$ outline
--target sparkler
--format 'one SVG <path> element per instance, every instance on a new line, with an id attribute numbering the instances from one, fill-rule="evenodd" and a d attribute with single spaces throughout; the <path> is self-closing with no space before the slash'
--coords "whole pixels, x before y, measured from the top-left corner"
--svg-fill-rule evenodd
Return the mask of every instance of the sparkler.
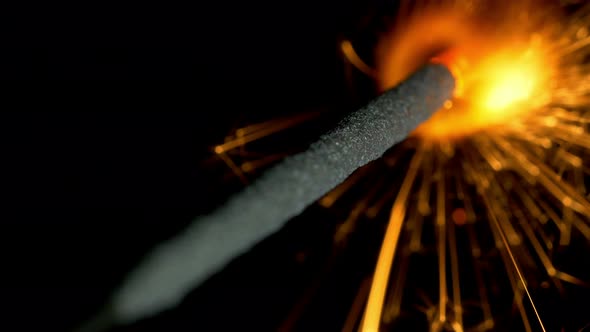
<path id="1" fill-rule="evenodd" d="M 529 290 L 524 266 L 534 265 L 539 260 L 546 274 L 559 288 L 561 281 L 586 286 L 584 281 L 556 268 L 549 256 L 555 245 L 545 232 L 549 223 L 556 224 L 559 246 L 569 245 L 574 228 L 589 241 L 590 203 L 585 195 L 583 156 L 588 148 L 587 115 L 589 85 L 587 60 L 589 40 L 587 27 L 588 9 L 582 9 L 566 26 L 553 14 L 530 16 L 531 4 L 506 5 L 498 10 L 505 23 L 495 22 L 498 26 L 491 30 L 478 20 L 478 2 L 459 1 L 446 3 L 420 2 L 411 14 L 406 1 L 400 10 L 405 16 L 398 23 L 403 27 L 384 37 L 378 53 L 376 74 L 381 89 L 394 85 L 406 75 L 404 68 L 414 68 L 430 52 L 444 46 L 446 51 L 431 60 L 444 63 L 456 74 L 457 86 L 453 100 L 415 131 L 417 146 L 390 214 L 390 219 L 377 264 L 361 327 L 362 332 L 380 331 L 383 321 L 390 322 L 399 315 L 402 292 L 394 290 L 386 302 L 387 287 L 400 276 L 390 276 L 394 259 L 401 246 L 397 244 L 404 227 L 411 228 L 413 242 L 406 243 L 410 252 L 420 249 L 420 234 L 425 221 L 432 221 L 436 238 L 439 284 L 438 304 L 430 306 L 430 331 L 448 330 L 465 331 L 455 229 L 487 221 L 497 249 L 501 254 L 526 331 L 533 330 L 522 297 L 523 292 L 541 330 L 546 331 L 542 317 Z M 494 328 L 494 319 L 489 308 L 485 285 L 480 281 L 480 299 L 484 317 L 477 330 L 488 330 Z M 473 258 L 477 261 L 480 255 L 478 241 L 474 229 L 469 229 Z M 476 215 L 474 208 L 475 198 L 484 205 L 486 216 Z M 466 187 L 474 187 L 478 197 L 467 197 Z M 449 205 L 449 197 L 455 194 L 459 203 Z M 510 38 L 505 37 L 506 27 L 510 27 Z M 351 62 L 356 64 L 360 59 L 351 56 Z M 366 64 L 358 69 L 367 73 Z"/>
<path id="2" fill-rule="evenodd" d="M 344 180 L 358 168 L 382 156 L 384 152 L 407 137 L 418 125 L 424 121 L 450 97 L 454 86 L 454 80 L 447 68 L 440 65 L 429 65 L 418 71 L 402 84 L 384 93 L 365 107 L 348 115 L 335 128 L 323 135 L 306 150 L 284 160 L 269 170 L 241 192 L 234 195 L 219 209 L 198 218 L 181 234 L 155 248 L 133 272 L 115 293 L 105 312 L 89 323 L 89 329 L 94 330 L 110 324 L 129 323 L 177 305 L 188 293 L 235 257 L 246 251 L 262 239 L 275 232 L 289 220 Z M 246 136 L 237 141 L 230 141 L 216 147 L 215 152 L 220 155 L 247 142 L 250 138 Z M 254 130 L 253 137 L 265 134 L 273 130 L 260 131 Z M 236 164 L 230 163 L 231 169 L 236 169 Z"/>
<path id="3" fill-rule="evenodd" d="M 531 2 L 493 4 L 467 0 L 463 1 L 402 1 L 396 27 L 383 36 L 377 48 L 375 68 L 368 65 L 356 54 L 350 40 L 342 43 L 342 52 L 360 71 L 376 79 L 379 90 L 383 91 L 400 83 L 426 61 L 442 63 L 452 71 L 457 83 L 453 99 L 446 102 L 440 111 L 414 131 L 413 136 L 383 158 L 388 167 L 406 172 L 397 189 L 383 190 L 384 183 L 377 184 L 355 207 L 335 235 L 335 242 L 344 241 L 360 217 L 375 218 L 389 201 L 393 200 L 389 221 L 370 286 L 360 288 L 358 299 L 367 298 L 363 315 L 357 300 L 345 326 L 346 331 L 359 327 L 363 332 L 375 332 L 387 328 L 402 316 L 408 267 L 415 255 L 422 255 L 431 244 L 425 239 L 425 233 L 432 231 L 436 258 L 437 304 L 427 295 L 420 295 L 429 330 L 482 331 L 495 329 L 498 325 L 492 302 L 491 286 L 484 274 L 485 253 L 491 251 L 498 252 L 514 295 L 513 301 L 526 331 L 547 330 L 543 318 L 545 313 L 536 306 L 531 287 L 541 284 L 534 276 L 543 275 L 561 292 L 565 283 L 586 287 L 588 283 L 584 279 L 562 270 L 551 256 L 556 248 L 569 245 L 577 237 L 590 242 L 590 203 L 584 179 L 590 172 L 584 162 L 590 147 L 589 122 L 590 67 L 587 58 L 590 54 L 589 7 L 584 7 L 566 19 L 556 13 L 556 6 L 544 4 L 534 8 Z M 244 174 L 277 158 L 262 159 L 237 165 L 226 153 L 299 122 L 293 119 L 242 128 L 233 139 L 216 147 L 215 151 L 243 181 L 247 180 Z M 366 167 L 320 200 L 321 205 L 330 207 L 367 172 Z M 467 298 L 462 290 L 465 278 L 462 265 L 470 266 L 477 291 L 477 299 Z M 466 320 L 468 302 L 482 312 L 477 320 Z M 458 246 L 460 238 L 469 243 L 469 252 L 462 252 Z M 408 165 L 403 163 L 401 154 L 411 154 Z M 495 13 L 491 19 L 483 19 L 482 14 Z M 531 15 L 533 7 L 539 14 Z M 483 239 L 491 240 L 490 247 Z"/>
<path id="4" fill-rule="evenodd" d="M 412 257 L 423 254 L 431 244 L 423 237 L 428 228 L 433 228 L 438 277 L 438 303 L 434 304 L 427 296 L 421 296 L 426 306 L 422 308 L 429 323 L 429 330 L 480 331 L 493 330 L 499 326 L 490 302 L 492 286 L 484 275 L 485 253 L 498 251 L 514 295 L 514 304 L 521 317 L 524 331 L 547 330 L 543 317 L 549 314 L 538 309 L 531 288 L 544 284 L 534 277 L 547 278 L 560 293 L 564 292 L 563 282 L 588 288 L 588 281 L 560 269 L 552 257 L 557 248 L 569 245 L 575 235 L 590 241 L 590 204 L 584 181 L 590 170 L 584 165 L 590 145 L 590 136 L 587 132 L 590 115 L 588 111 L 590 38 L 587 27 L 590 10 L 588 6 L 576 9 L 573 15 L 566 16 L 556 3 L 520 2 L 516 4 L 492 4 L 481 1 L 403 1 L 400 6 L 396 27 L 382 37 L 376 52 L 376 67 L 369 66 L 356 54 L 352 43 L 347 40 L 342 43 L 342 53 L 359 71 L 375 79 L 380 91 L 396 85 L 426 60 L 446 64 L 454 74 L 457 86 L 452 100 L 447 101 L 442 109 L 415 131 L 413 137 L 384 157 L 386 163 L 393 164 L 408 153 L 413 155 L 409 163 L 392 166 L 397 171 L 405 167 L 405 177 L 397 189 L 389 222 L 370 287 L 360 287 L 358 298 L 368 298 L 361 318 L 357 299 L 343 330 L 381 331 L 401 317 L 408 264 Z M 362 215 L 373 219 L 392 196 L 375 194 L 384 191 L 376 185 L 352 210 L 349 217 L 336 232 L 335 241 L 344 241 Z M 465 282 L 460 264 L 472 266 L 471 278 L 475 278 L 477 306 L 481 312 L 479 320 L 467 322 L 465 315 L 468 300 L 462 290 Z M 324 197 L 319 203 L 329 208 L 369 171 L 364 170 Z M 460 252 L 457 244 L 459 237 L 467 241 L 470 251 L 467 255 Z M 490 237 L 492 246 L 486 246 L 481 240 Z"/>
<path id="5" fill-rule="evenodd" d="M 380 253 L 370 287 L 361 287 L 358 298 L 367 298 L 363 316 L 355 303 L 343 330 L 371 332 L 385 330 L 402 316 L 408 265 L 414 257 L 424 255 L 430 245 L 424 234 L 432 230 L 438 280 L 436 304 L 427 295 L 421 296 L 430 331 L 483 331 L 497 329 L 499 325 L 491 300 L 493 284 L 484 277 L 487 252 L 498 252 L 514 295 L 513 301 L 525 331 L 548 330 L 544 318 L 549 314 L 538 308 L 531 288 L 543 284 L 538 277 L 548 280 L 561 293 L 565 292 L 563 282 L 587 288 L 589 284 L 584 279 L 560 269 L 552 255 L 561 247 L 568 246 L 576 237 L 590 242 L 590 203 L 585 181 L 590 169 L 584 165 L 590 145 L 589 122 L 590 64 L 589 7 L 576 8 L 575 14 L 567 16 L 556 3 L 520 2 L 513 4 L 478 1 L 402 1 L 395 27 L 383 36 L 377 47 L 375 66 L 367 65 L 355 52 L 352 41 L 345 40 L 341 45 L 342 53 L 361 72 L 375 79 L 380 91 L 396 85 L 427 60 L 443 63 L 454 73 L 457 84 L 453 99 L 446 102 L 443 108 L 415 131 L 413 137 L 384 157 L 388 164 L 395 165 L 401 154 L 412 154 L 409 164 L 390 166 L 397 171 L 404 168 L 406 173 L 397 190 Z M 361 215 L 373 219 L 392 197 L 386 193 L 379 197 L 381 183 L 356 205 L 334 236 L 336 241 L 342 241 L 353 229 Z M 324 197 L 319 203 L 329 208 L 370 170 L 364 170 Z M 467 278 L 475 279 L 477 298 L 466 298 L 462 289 Z M 475 321 L 466 319 L 467 304 L 474 302 L 481 313 Z M 459 238 L 468 243 L 470 252 L 461 252 L 458 246 Z M 466 278 L 462 264 L 474 270 Z M 483 240 L 489 238 L 492 244 L 487 246 Z"/>

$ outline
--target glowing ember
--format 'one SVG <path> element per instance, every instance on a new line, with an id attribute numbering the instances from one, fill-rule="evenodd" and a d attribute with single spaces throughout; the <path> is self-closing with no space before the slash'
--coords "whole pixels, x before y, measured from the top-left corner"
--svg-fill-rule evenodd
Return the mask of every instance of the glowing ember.
<path id="1" fill-rule="evenodd" d="M 576 238 L 590 242 L 590 198 L 587 177 L 590 172 L 586 161 L 590 152 L 590 41 L 590 5 L 577 8 L 567 19 L 556 1 L 402 0 L 393 28 L 381 36 L 375 51 L 375 68 L 364 63 L 356 53 L 350 41 L 341 43 L 342 52 L 352 65 L 374 79 L 380 92 L 399 83 L 428 61 L 443 63 L 455 74 L 457 84 L 453 99 L 445 102 L 443 108 L 414 132 L 415 136 L 383 156 L 384 166 L 396 176 L 403 172 L 401 183 L 385 182 L 387 175 L 376 177 L 374 186 L 355 206 L 336 232 L 334 242 L 340 245 L 342 233 L 351 234 L 361 218 L 377 218 L 392 200 L 389 220 L 375 270 L 368 287 L 360 287 L 358 298 L 367 300 L 363 315 L 356 305 L 343 330 L 372 332 L 390 329 L 416 308 L 426 317 L 429 331 L 479 331 L 502 330 L 502 305 L 494 305 L 494 280 L 486 280 L 487 265 L 492 259 L 501 261 L 514 296 L 511 308 L 516 308 L 525 331 L 568 330 L 546 325 L 543 319 L 553 313 L 547 308 L 536 309 L 535 296 L 529 290 L 529 280 L 537 280 L 563 290 L 562 282 L 589 288 L 587 280 L 569 273 L 553 256 L 555 248 L 569 245 Z M 429 260 L 435 256 L 439 287 L 407 279 L 410 261 L 425 265 L 427 272 L 433 267 Z M 369 168 L 355 174 L 321 200 L 320 205 L 330 208 L 351 188 L 360 188 L 361 179 L 373 170 Z M 246 144 L 236 137 L 223 151 Z M 457 242 L 468 243 L 470 252 L 462 252 Z M 476 295 L 463 292 L 471 283 L 476 290 Z M 416 297 L 411 294 L 422 293 L 422 286 L 429 292 Z M 462 271 L 464 262 L 473 272 Z M 473 316 L 468 306 L 477 307 Z M 475 279 L 464 284 L 466 278 Z"/>
<path id="2" fill-rule="evenodd" d="M 451 69 L 460 83 L 455 93 L 454 101 L 450 101 L 438 113 L 416 130 L 415 134 L 427 138 L 441 139 L 458 138 L 489 128 L 503 125 L 508 120 L 525 115 L 538 107 L 537 103 L 543 100 L 547 85 L 551 66 L 549 61 L 543 58 L 543 53 L 532 46 L 524 48 L 493 54 L 480 59 L 470 59 L 457 51 L 448 52 L 436 58 L 431 61 L 443 63 Z"/>
<path id="3" fill-rule="evenodd" d="M 494 76 L 490 77 L 492 81 L 486 90 L 487 90 L 482 100 L 483 103 L 482 108 L 486 110 L 495 111 L 501 111 L 518 102 L 524 102 L 531 96 L 533 89 L 537 82 L 536 71 L 525 68 L 520 68 L 514 65 L 508 64 L 500 64 L 498 69 Z M 493 114 L 498 114 L 494 112 Z"/>
<path id="4" fill-rule="evenodd" d="M 563 271 L 558 272 L 545 248 L 541 246 L 532 227 L 547 224 L 547 215 L 558 225 L 560 246 L 571 242 L 571 228 L 576 227 L 589 240 L 590 202 L 587 198 L 581 157 L 574 154 L 590 148 L 590 137 L 584 129 L 588 121 L 589 70 L 587 59 L 590 49 L 587 26 L 590 16 L 590 6 L 583 8 L 567 22 L 558 17 L 556 7 L 529 7 L 533 2 L 458 1 L 402 1 L 397 25 L 381 39 L 376 52 L 376 73 L 378 88 L 382 91 L 398 83 L 423 63 L 429 60 L 445 64 L 456 76 L 457 86 L 453 99 L 446 102 L 441 110 L 415 131 L 414 155 L 394 204 L 379 257 L 361 326 L 361 331 L 372 332 L 381 330 L 382 324 L 390 324 L 399 317 L 403 288 L 387 289 L 405 270 L 394 276 L 379 267 L 396 259 L 399 250 L 420 248 L 420 239 L 397 245 L 406 223 L 421 230 L 424 220 L 430 220 L 435 232 L 439 274 L 438 305 L 429 301 L 427 313 L 431 331 L 450 330 L 465 331 L 454 226 L 472 228 L 475 222 L 486 221 L 505 265 L 525 329 L 531 332 L 532 326 L 525 309 L 524 298 L 530 303 L 540 331 L 546 330 L 520 267 L 531 259 L 517 252 L 525 241 L 531 244 L 548 277 L 579 285 L 585 282 Z M 479 281 L 481 307 L 484 312 L 483 330 L 491 330 L 495 325 L 484 283 Z M 471 186 L 476 188 L 477 198 L 487 210 L 484 217 L 473 213 L 474 200 L 463 193 Z M 474 262 L 481 259 L 481 247 L 473 236 L 470 240 Z M 447 202 L 455 190 L 461 203 L 448 215 Z M 563 219 L 551 209 L 554 201 L 559 202 Z M 565 228 L 560 222 L 567 218 L 572 225 L 574 220 L 585 220 Z M 543 198 L 539 191 L 549 194 L 549 199 Z M 384 297 L 387 292 L 391 293 L 389 301 Z M 455 211 L 465 211 L 465 218 Z M 449 272 L 451 277 L 451 290 L 448 283 Z M 408 262 L 398 263 L 405 268 Z M 546 242 L 546 249 L 554 245 Z"/>

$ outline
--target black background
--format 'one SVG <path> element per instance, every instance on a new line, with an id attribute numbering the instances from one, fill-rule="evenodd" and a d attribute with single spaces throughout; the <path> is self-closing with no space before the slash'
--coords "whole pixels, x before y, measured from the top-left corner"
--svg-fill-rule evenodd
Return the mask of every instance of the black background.
<path id="1" fill-rule="evenodd" d="M 173 235 L 197 215 L 214 207 L 240 185 L 224 183 L 214 169 L 203 166 L 211 155 L 210 146 L 220 142 L 239 120 L 264 119 L 327 105 L 345 111 L 355 105 L 347 87 L 345 67 L 338 51 L 338 40 L 350 35 L 370 5 L 361 1 L 226 1 L 213 2 L 69 3 L 29 5 L 3 10 L 0 74 L 3 103 L 0 124 L 2 215 L 0 226 L 0 331 L 70 331 L 100 308 L 116 284 L 152 245 Z M 180 308 L 122 330 L 181 331 L 208 330 L 273 330 L 282 325 L 302 294 L 323 270 L 331 252 L 331 223 L 320 225 L 315 221 L 343 218 L 322 210 L 302 216 L 194 292 Z M 309 306 L 310 315 L 296 326 L 300 331 L 338 331 L 360 280 L 373 264 L 374 251 L 378 245 L 377 238 L 374 247 L 352 243 L 343 275 L 329 275 L 320 300 Z M 290 258 L 309 251 L 321 252 L 303 263 Z M 585 307 L 573 305 L 583 314 Z M 338 292 L 350 288 L 349 294 Z"/>
<path id="2" fill-rule="evenodd" d="M 29 4 L 4 10 L 0 74 L 4 102 L 0 121 L 3 216 L 0 228 L 2 331 L 68 331 L 95 312 L 122 277 L 150 246 L 178 231 L 199 213 L 219 203 L 231 189 L 220 187 L 219 179 L 201 166 L 211 154 L 210 147 L 221 140 L 244 114 L 262 119 L 344 99 L 343 64 L 338 53 L 338 40 L 358 14 L 358 5 L 344 1 L 229 1 L 214 2 L 62 3 Z M 206 296 L 208 309 L 188 327 L 218 324 L 211 316 L 220 318 L 242 310 L 232 306 L 232 293 Z M 261 325 L 265 314 L 258 318 L 225 320 L 219 329 L 241 326 L 268 328 L 283 318 L 278 314 Z M 269 289 L 293 293 L 287 281 L 277 280 Z M 251 297 L 235 303 L 256 307 L 256 286 L 252 286 Z M 260 309 L 273 307 L 269 299 L 260 300 Z M 251 275 L 251 280 L 260 280 L 260 275 Z M 234 287 L 248 288 L 246 283 Z"/>

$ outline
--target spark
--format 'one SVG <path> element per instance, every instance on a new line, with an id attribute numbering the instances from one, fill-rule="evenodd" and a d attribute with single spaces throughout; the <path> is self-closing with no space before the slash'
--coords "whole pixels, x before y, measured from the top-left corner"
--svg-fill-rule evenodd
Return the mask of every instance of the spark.
<path id="1" fill-rule="evenodd" d="M 555 14 L 545 14 L 534 17 L 523 15 L 531 10 L 528 3 L 499 9 L 504 23 L 494 22 L 499 26 L 492 30 L 478 21 L 478 2 L 450 1 L 446 3 L 422 1 L 411 10 L 408 2 L 402 2 L 397 27 L 383 37 L 378 47 L 375 73 L 379 89 L 383 90 L 398 83 L 424 60 L 442 63 L 453 71 L 457 84 L 453 99 L 446 102 L 443 108 L 413 132 L 420 143 L 393 206 L 388 228 L 381 248 L 361 329 L 367 332 L 380 331 L 382 324 L 384 307 L 399 307 L 400 297 L 390 304 L 384 301 L 388 283 L 399 286 L 391 272 L 404 222 L 423 227 L 425 217 L 432 219 L 436 234 L 439 283 L 438 306 L 429 317 L 432 332 L 447 328 L 457 331 L 465 331 L 460 285 L 455 228 L 487 220 L 500 252 L 515 294 L 515 301 L 526 329 L 532 329 L 519 294 L 523 290 L 541 329 L 545 332 L 545 325 L 528 286 L 524 266 L 534 265 L 532 254 L 539 259 L 548 277 L 556 283 L 560 280 L 579 285 L 588 285 L 584 281 L 556 268 L 548 253 L 554 245 L 546 236 L 543 225 L 550 219 L 558 226 L 560 247 L 571 242 L 571 228 L 575 227 L 587 237 L 590 210 L 583 178 L 583 155 L 590 146 L 589 134 L 585 132 L 590 84 L 586 76 L 589 71 L 584 59 L 589 53 L 590 38 L 585 23 L 590 11 L 587 7 L 567 21 Z M 480 327 L 485 330 L 494 326 L 488 295 L 476 262 L 476 273 L 484 319 Z M 455 188 L 463 191 L 458 199 L 464 204 L 447 213 L 447 194 L 451 189 L 445 179 L 457 176 L 457 170 L 463 173 Z M 474 187 L 488 214 L 487 218 L 475 217 L 471 200 L 461 187 Z M 482 255 L 473 227 L 469 227 L 473 259 L 477 262 Z M 414 194 L 417 198 L 418 215 L 407 211 Z M 448 256 L 450 260 L 451 291 L 449 295 L 447 278 Z M 415 249 L 421 246 L 419 236 L 410 242 Z M 510 37 L 501 36 L 506 26 L 511 28 Z M 541 200 L 540 192 L 550 193 L 550 198 Z M 533 254 L 524 247 L 525 240 L 533 248 Z M 567 39 L 559 35 L 560 29 L 566 31 Z M 427 155 L 435 155 L 434 160 L 428 160 Z M 433 195 L 436 205 L 429 205 Z M 554 209 L 563 210 L 561 216 Z"/>
<path id="2" fill-rule="evenodd" d="M 263 138 L 278 132 L 310 120 L 317 116 L 318 112 L 309 112 L 282 119 L 274 120 L 248 126 L 236 130 L 235 138 L 230 138 L 224 143 L 214 147 L 214 152 L 218 155 L 237 148 L 242 147 L 249 143 Z"/>
<path id="3" fill-rule="evenodd" d="M 364 284 L 346 321 L 345 329 L 350 332 L 356 322 L 362 332 L 377 332 L 400 316 L 409 261 L 431 244 L 423 240 L 423 232 L 429 228 L 435 232 L 438 284 L 438 301 L 430 301 L 424 310 L 431 330 L 486 331 L 498 328 L 491 290 L 485 275 L 486 254 L 491 250 L 498 251 L 514 295 L 513 299 L 525 330 L 532 331 L 534 323 L 545 332 L 544 315 L 549 314 L 536 305 L 530 282 L 533 276 L 549 279 L 559 290 L 561 281 L 588 288 L 588 282 L 558 268 L 550 254 L 557 248 L 570 245 L 574 230 L 590 242 L 590 200 L 584 179 L 590 172 L 590 167 L 584 163 L 590 148 L 590 65 L 587 60 L 590 55 L 590 4 L 567 17 L 555 4 L 538 4 L 531 0 L 512 3 L 469 0 L 425 1 L 402 1 L 393 27 L 382 36 L 375 50 L 375 69 L 360 58 L 351 41 L 345 40 L 339 44 L 344 57 L 361 72 L 375 80 L 378 91 L 383 91 L 401 82 L 425 62 L 442 63 L 450 69 L 456 80 L 454 96 L 429 120 L 417 128 L 410 139 L 383 157 L 385 169 L 405 173 L 400 186 L 387 191 L 385 181 L 378 181 L 352 210 L 335 235 L 335 243 L 345 242 L 362 217 L 376 218 L 389 202 L 393 202 L 387 226 L 370 287 Z M 461 237 L 468 244 L 477 293 L 477 302 L 482 314 L 479 323 L 468 323 L 466 305 L 475 302 L 461 293 L 465 259 L 457 244 Z M 331 208 L 346 193 L 363 181 L 375 168 L 370 165 L 361 169 L 319 201 L 320 206 Z M 493 250 L 482 244 L 482 238 L 493 239 Z M 359 302 L 366 298 L 365 312 L 360 315 Z M 409 164 L 402 162 L 407 154 L 411 155 Z M 527 304 L 535 316 L 527 317 Z"/>
<path id="4" fill-rule="evenodd" d="M 485 130 L 490 130 L 518 117 L 523 116 L 522 112 L 530 112 L 536 108 L 538 103 L 548 98 L 544 96 L 549 81 L 551 64 L 534 45 L 507 45 L 503 50 L 490 55 L 468 58 L 462 55 L 470 51 L 452 50 L 434 58 L 433 61 L 442 63 L 451 68 L 460 86 L 455 92 L 454 100 L 448 102 L 445 107 L 429 120 L 422 124 L 415 134 L 428 138 L 438 139 L 461 138 Z"/>
<path id="5" fill-rule="evenodd" d="M 382 308 L 389 276 L 396 250 L 399 237 L 403 224 L 406 212 L 406 202 L 421 162 L 422 154 L 417 153 L 411 163 L 407 174 L 393 206 L 388 227 L 385 234 L 383 245 L 379 255 L 380 259 L 378 261 L 374 275 L 364 320 L 363 327 L 363 331 L 377 332 L 381 317 Z"/>

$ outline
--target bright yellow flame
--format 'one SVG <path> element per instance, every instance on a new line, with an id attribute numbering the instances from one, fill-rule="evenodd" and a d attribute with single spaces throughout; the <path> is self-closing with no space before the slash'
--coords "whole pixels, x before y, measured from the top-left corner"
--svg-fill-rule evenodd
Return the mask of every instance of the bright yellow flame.
<path id="1" fill-rule="evenodd" d="M 478 132 L 509 124 L 536 109 L 550 98 L 548 91 L 556 92 L 550 87 L 553 68 L 557 66 L 552 57 L 557 57 L 543 41 L 542 35 L 528 31 L 525 15 L 529 8 L 529 1 L 518 1 L 511 5 L 481 0 L 478 6 L 456 7 L 456 1 L 428 2 L 398 24 L 390 33 L 384 34 L 377 47 L 375 77 L 381 92 L 398 84 L 429 60 L 445 64 L 453 73 L 456 79 L 456 86 L 453 99 L 448 103 L 428 121 L 420 126 L 414 134 L 423 138 L 442 140 L 465 137 Z M 504 25 L 498 19 L 505 16 L 519 18 Z M 496 19 L 488 17 L 490 12 L 496 12 Z"/>
<path id="2" fill-rule="evenodd" d="M 498 76 L 492 84 L 487 95 L 483 101 L 483 106 L 487 109 L 500 111 L 517 102 L 524 101 L 531 95 L 534 86 L 536 73 L 528 73 L 524 70 L 519 70 L 521 69 L 513 67 L 498 71 Z"/>
<path id="3" fill-rule="evenodd" d="M 541 53 L 529 49 L 524 52 L 509 52 L 488 58 L 472 69 L 468 79 L 470 87 L 464 98 L 471 99 L 474 114 L 478 113 L 486 120 L 491 120 L 494 124 L 499 120 L 506 120 L 508 116 L 512 116 L 527 110 L 535 103 L 535 95 L 541 95 L 548 76 L 546 66 L 548 65 L 543 59 Z"/>
<path id="4" fill-rule="evenodd" d="M 458 82 L 451 108 L 448 103 L 429 120 L 423 124 L 415 131 L 415 135 L 428 138 L 439 139 L 459 138 L 482 130 L 486 130 L 509 123 L 529 113 L 545 100 L 544 96 L 550 75 L 550 63 L 543 55 L 544 53 L 530 45 L 523 47 L 513 47 L 506 51 L 498 51 L 494 54 L 481 58 L 465 56 L 463 52 L 455 50 L 451 53 L 434 59 L 435 62 L 442 62 L 450 68 Z"/>

